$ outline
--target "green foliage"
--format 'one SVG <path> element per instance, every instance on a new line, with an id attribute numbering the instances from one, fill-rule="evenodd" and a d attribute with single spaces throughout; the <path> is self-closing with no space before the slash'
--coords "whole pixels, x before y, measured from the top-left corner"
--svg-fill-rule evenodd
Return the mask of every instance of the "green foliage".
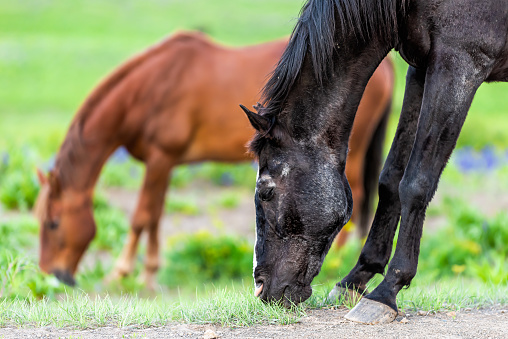
<path id="1" fill-rule="evenodd" d="M 170 287 L 185 286 L 196 286 L 202 283 L 247 279 L 252 275 L 252 246 L 244 239 L 228 236 L 215 236 L 207 232 L 199 232 L 193 235 L 183 235 L 170 238 L 166 246 L 165 259 L 165 265 L 161 270 L 159 277 L 160 282 Z"/>
<path id="2" fill-rule="evenodd" d="M 42 143 L 50 136 L 56 135 L 60 143 L 73 115 L 86 96 L 107 73 L 130 56 L 159 41 L 164 37 L 178 30 L 203 30 L 220 42 L 238 45 L 258 43 L 289 35 L 302 1 L 288 0 L 241 0 L 232 2 L 228 0 L 199 0 L 162 2 L 157 0 L 117 2 L 108 2 L 97 0 L 86 0 L 46 2 L 27 0 L 21 2 L 3 2 L 0 14 L 0 94 L 0 135 L 7 140 L 26 141 L 28 134 L 33 142 Z M 134 26 L 144 28 L 135 30 Z M 109 13 L 115 13 L 114 19 Z"/>
<path id="3" fill-rule="evenodd" d="M 105 198 L 100 194 L 95 194 L 94 201 L 94 215 L 97 226 L 97 230 L 96 235 L 91 244 L 91 249 L 102 250 L 108 250 L 112 251 L 116 254 L 118 254 L 122 247 L 129 227 L 128 219 L 123 211 L 110 206 Z"/>
<path id="4" fill-rule="evenodd" d="M 324 261 L 320 272 L 313 282 L 314 285 L 336 283 L 348 274 L 352 267 L 355 265 L 361 250 L 361 243 L 356 239 L 352 239 L 346 243 L 344 247 L 340 248 L 334 245 L 330 250 Z"/>
<path id="5" fill-rule="evenodd" d="M 34 258 L 35 254 L 30 252 L 32 245 L 37 241 L 36 237 L 38 230 L 38 225 L 34 219 L 26 217 L 22 217 L 0 222 L 0 298 L 14 298 L 20 296 L 33 296 L 37 297 L 48 296 L 52 296 L 63 291 L 63 285 L 53 277 L 45 275 L 39 272 Z"/>
<path id="6" fill-rule="evenodd" d="M 32 208 L 35 202 L 39 190 L 39 186 L 36 177 L 36 154 L 27 147 L 20 148 L 10 147 L 5 151 L 0 153 L 0 202 L 6 209 L 20 209 L 24 210 Z"/>
<path id="7" fill-rule="evenodd" d="M 33 243 L 33 239 L 38 233 L 39 227 L 37 223 L 33 218 L 26 216 L 3 221 L 0 221 L 0 249 L 12 251 L 25 247 L 30 247 Z"/>
<path id="8" fill-rule="evenodd" d="M 9 251 L 2 249 L 0 252 L 0 298 L 5 297 L 9 297 L 12 295 L 13 291 L 17 291 L 24 279 L 22 277 L 23 271 L 31 268 L 31 263 L 25 259 L 19 256 L 15 256 Z"/>
<path id="9" fill-rule="evenodd" d="M 201 212 L 196 200 L 192 197 L 179 195 L 180 196 L 170 196 L 165 200 L 165 211 L 168 213 L 178 213 L 188 215 L 197 215 Z"/>
<path id="10" fill-rule="evenodd" d="M 493 218 L 488 219 L 464 203 L 449 200 L 444 202 L 450 205 L 449 212 L 448 225 L 425 237 L 422 243 L 420 266 L 420 274 L 431 274 L 437 277 L 460 275 L 480 279 L 486 282 L 499 283 L 504 283 L 508 282 L 508 234 L 508 214 L 502 213 Z"/>
<path id="11" fill-rule="evenodd" d="M 110 161 L 106 164 L 102 170 L 99 181 L 100 185 L 107 187 L 121 187 L 137 189 L 140 187 L 142 175 L 144 174 L 143 164 L 130 158 L 123 163 L 117 163 Z"/>
<path id="12" fill-rule="evenodd" d="M 447 200 L 446 204 L 452 204 L 447 226 L 433 233 L 424 235 L 420 254 L 419 277 L 425 277 L 425 281 L 446 277 L 463 276 L 468 278 L 496 284 L 508 283 L 508 226 L 508 214 L 500 214 L 494 218 L 487 219 L 464 204 L 458 204 L 452 200 Z M 251 271 L 252 246 L 245 240 L 219 236 L 213 236 L 207 233 L 200 233 L 195 235 L 183 236 L 171 239 L 166 251 L 166 265 L 161 272 L 160 281 L 169 286 L 184 286 L 191 282 L 197 285 L 204 282 L 223 281 L 238 279 L 250 279 Z M 325 259 L 320 273 L 313 281 L 314 286 L 338 282 L 356 264 L 361 248 L 360 242 L 352 240 L 340 249 L 333 246 Z"/>
<path id="13" fill-rule="evenodd" d="M 218 197 L 218 202 L 219 206 L 220 206 L 227 209 L 234 209 L 239 206 L 240 201 L 240 197 L 237 193 L 233 192 L 227 192 Z"/>
<path id="14" fill-rule="evenodd" d="M 26 285 L 30 290 L 33 296 L 39 299 L 45 298 L 49 298 L 54 299 L 57 295 L 62 293 L 66 290 L 66 286 L 62 283 L 54 276 L 41 273 L 35 266 L 32 273 L 28 278 L 26 282 Z"/>
<path id="15" fill-rule="evenodd" d="M 173 170 L 171 181 L 171 185 L 174 187 L 183 187 L 196 180 L 203 180 L 210 181 L 216 185 L 235 186 L 247 187 L 251 189 L 255 186 L 256 172 L 252 163 L 248 162 L 237 164 L 208 162 L 196 165 L 185 165 L 179 166 Z"/>
<path id="16" fill-rule="evenodd" d="M 199 176 L 210 180 L 216 184 L 241 186 L 251 188 L 255 187 L 256 173 L 251 163 L 233 164 L 203 163 L 200 169 Z"/>

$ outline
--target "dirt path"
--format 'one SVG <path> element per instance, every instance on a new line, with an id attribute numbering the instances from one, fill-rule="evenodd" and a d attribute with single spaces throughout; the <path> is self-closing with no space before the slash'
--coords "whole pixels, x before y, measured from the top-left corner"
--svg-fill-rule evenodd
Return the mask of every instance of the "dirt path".
<path id="1" fill-rule="evenodd" d="M 307 316 L 296 324 L 284 326 L 256 326 L 233 329 L 210 325 L 192 325 L 174 324 L 163 327 L 143 329 L 106 327 L 80 331 L 47 327 L 38 329 L 16 329 L 4 328 L 0 329 L 0 338 L 10 339 L 19 338 L 144 338 L 313 338 L 353 338 L 357 339 L 366 338 L 508 338 L 508 310 L 489 310 L 462 312 L 455 314 L 440 313 L 435 315 L 399 317 L 396 321 L 390 324 L 373 326 L 357 324 L 348 321 L 342 318 L 348 310 L 321 310 L 309 311 Z"/>

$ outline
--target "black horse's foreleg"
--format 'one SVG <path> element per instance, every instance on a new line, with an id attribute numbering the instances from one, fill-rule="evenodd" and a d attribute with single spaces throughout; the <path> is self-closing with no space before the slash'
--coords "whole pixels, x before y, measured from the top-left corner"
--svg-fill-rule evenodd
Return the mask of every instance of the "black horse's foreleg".
<path id="1" fill-rule="evenodd" d="M 372 227 L 357 263 L 351 271 L 337 286 L 331 294 L 331 298 L 342 288 L 364 292 L 368 281 L 377 273 L 383 273 L 391 254 L 393 239 L 400 215 L 400 204 L 398 187 L 408 160 L 414 140 L 423 96 L 425 77 L 425 72 L 409 67 L 406 79 L 406 90 L 401 115 L 395 136 L 388 156 L 381 173 L 379 184 L 379 201 Z"/>
<path id="2" fill-rule="evenodd" d="M 393 320 L 396 314 L 396 296 L 404 286 L 408 286 L 416 273 L 422 230 L 426 209 L 436 189 L 440 175 L 454 148 L 462 126 L 475 93 L 477 89 L 486 78 L 491 65 L 490 60 L 479 55 L 473 56 L 467 53 L 448 52 L 443 47 L 427 70 L 424 95 L 415 141 L 409 160 L 399 187 L 399 194 L 401 210 L 401 219 L 399 235 L 395 254 L 389 266 L 384 279 L 378 287 L 361 301 L 345 318 L 368 323 Z"/>

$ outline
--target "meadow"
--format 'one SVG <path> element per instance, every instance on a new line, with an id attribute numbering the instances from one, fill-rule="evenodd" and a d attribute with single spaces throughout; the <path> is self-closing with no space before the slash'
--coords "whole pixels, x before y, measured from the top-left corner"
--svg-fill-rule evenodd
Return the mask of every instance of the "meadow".
<path id="1" fill-rule="evenodd" d="M 38 224 L 30 213 L 39 189 L 35 173 L 36 168 L 49 169 L 74 113 L 87 95 L 102 78 L 123 60 L 178 30 L 201 30 L 218 42 L 234 46 L 264 42 L 290 34 L 302 2 L 298 0 L 170 0 L 128 0 L 119 2 L 92 0 L 60 1 L 22 0 L 0 4 L 0 325 L 72 326 L 79 328 L 109 325 L 122 327 L 131 325 L 150 326 L 176 321 L 242 326 L 263 323 L 286 324 L 296 322 L 308 309 L 353 304 L 346 300 L 326 301 L 326 292 L 354 265 L 362 244 L 354 238 L 344 249 L 331 249 L 320 274 L 314 281 L 314 295 L 308 302 L 292 310 L 285 310 L 275 305 L 264 305 L 251 296 L 254 220 L 245 221 L 253 227 L 251 233 L 237 232 L 229 220 L 221 220 L 220 211 L 239 211 L 242 199 L 251 199 L 255 178 L 254 164 L 198 164 L 181 166 L 173 173 L 171 197 L 164 210 L 174 223 L 197 216 L 210 215 L 213 225 L 196 233 L 181 232 L 162 239 L 163 265 L 158 275 L 159 289 L 148 293 L 134 276 L 107 284 L 104 280 L 120 250 L 128 228 L 128 214 L 108 199 L 111 188 L 132 193 L 139 185 L 144 168 L 121 150 L 114 155 L 102 173 L 94 202 L 98 231 L 77 277 L 79 288 L 71 290 L 37 268 Z M 411 287 L 400 294 L 399 305 L 408 312 L 454 310 L 508 305 L 508 203 L 506 198 L 508 185 L 508 120 L 505 111 L 508 107 L 508 84 L 485 84 L 477 93 L 453 157 L 443 175 L 435 201 L 430 206 L 422 245 L 419 272 Z M 395 130 L 402 101 L 406 66 L 400 56 L 393 54 L 397 77 L 393 108 L 385 151 Z M 201 185 L 213 190 L 228 189 L 212 200 L 203 201 L 198 195 L 185 193 Z M 142 268 L 142 246 L 136 271 Z M 371 287 L 381 280 L 376 276 Z"/>

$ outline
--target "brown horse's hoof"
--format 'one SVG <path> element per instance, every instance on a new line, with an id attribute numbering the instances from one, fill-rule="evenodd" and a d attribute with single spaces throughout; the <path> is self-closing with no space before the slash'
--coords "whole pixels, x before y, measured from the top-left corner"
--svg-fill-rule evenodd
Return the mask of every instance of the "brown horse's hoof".
<path id="1" fill-rule="evenodd" d="M 398 312 L 386 305 L 382 303 L 372 300 L 364 298 L 348 313 L 344 317 L 348 320 L 360 323 L 373 325 L 378 324 L 385 324 L 393 322 L 397 316 Z"/>
<path id="2" fill-rule="evenodd" d="M 345 288 L 335 285 L 331 292 L 329 294 L 327 300 L 330 303 L 334 303 L 337 301 L 341 302 L 342 301 L 344 302 L 342 303 L 356 304 L 363 296 L 363 294 L 355 290 Z"/>
<path id="3" fill-rule="evenodd" d="M 151 292 L 157 291 L 156 290 L 156 278 L 155 271 L 151 270 L 145 269 L 141 275 L 138 280 L 139 283 L 143 285 L 145 289 Z"/>

